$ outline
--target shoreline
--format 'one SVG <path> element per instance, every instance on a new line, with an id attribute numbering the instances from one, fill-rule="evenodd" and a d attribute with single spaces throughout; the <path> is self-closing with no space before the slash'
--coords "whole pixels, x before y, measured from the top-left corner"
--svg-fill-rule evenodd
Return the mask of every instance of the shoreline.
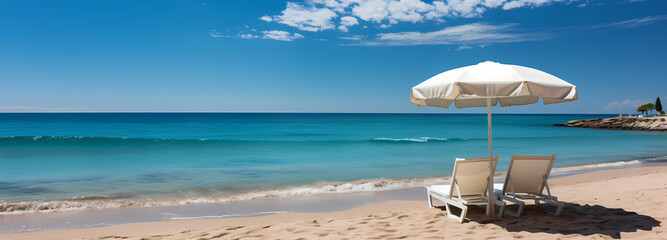
<path id="1" fill-rule="evenodd" d="M 476 237 L 493 236 L 502 233 L 509 237 L 522 237 L 550 239 L 566 236 L 588 236 L 602 238 L 619 238 L 623 237 L 652 239 L 667 237 L 667 231 L 661 225 L 667 218 L 667 212 L 660 211 L 667 200 L 662 199 L 667 190 L 660 186 L 667 185 L 667 166 L 661 163 L 648 166 L 597 171 L 550 179 L 551 191 L 568 205 L 560 219 L 528 207 L 525 215 L 520 218 L 507 217 L 492 221 L 485 220 L 483 210 L 472 210 L 469 214 L 471 221 L 461 224 L 445 217 L 442 209 L 428 208 L 424 196 L 419 196 L 422 200 L 395 200 L 368 204 L 347 210 L 318 213 L 284 213 L 252 217 L 175 220 L 91 228 L 0 234 L 1 239 L 71 239 L 75 238 L 94 239 L 118 239 L 122 238 L 137 239 L 189 239 L 193 238 L 212 239 L 217 236 L 226 238 L 245 237 L 253 239 L 269 236 L 275 238 L 298 235 L 306 237 L 328 238 L 385 236 L 383 238 L 402 235 L 415 238 L 426 238 L 430 236 L 453 237 L 472 234 Z M 385 226 L 371 229 L 371 224 Z M 655 183 L 651 185 L 644 184 L 648 179 Z M 646 195 L 638 196 L 638 190 Z M 542 224 L 547 220 L 551 224 Z M 472 228 L 474 232 L 467 233 Z M 644 201 L 634 200 L 640 198 Z"/>
<path id="2" fill-rule="evenodd" d="M 97 209 L 83 209 L 60 211 L 11 214 L 0 215 L 0 234 L 11 233 L 37 232 L 46 230 L 83 229 L 92 227 L 109 226 L 190 219 L 221 219 L 293 213 L 320 213 L 344 211 L 366 205 L 390 201 L 406 201 L 423 200 L 423 185 L 428 185 L 426 181 L 416 181 L 424 184 L 393 188 L 345 192 L 333 192 L 296 196 L 265 198 L 239 201 L 187 204 L 164 206 L 107 208 Z M 590 173 L 615 169 L 629 169 L 662 166 L 667 166 L 667 156 L 646 159 L 616 162 L 555 168 L 551 175 L 552 180 Z M 446 182 L 448 177 L 430 178 L 436 182 Z M 497 182 L 504 178 L 503 172 L 498 172 L 495 178 Z"/>
<path id="3" fill-rule="evenodd" d="M 428 185 L 448 183 L 450 175 L 436 177 L 393 179 L 362 179 L 349 182 L 319 182 L 303 185 L 285 186 L 224 196 L 206 196 L 183 198 L 145 199 L 146 200 L 124 199 L 114 200 L 114 198 L 101 195 L 76 197 L 72 199 L 59 199 L 36 201 L 0 202 L 0 216 L 43 214 L 111 209 L 136 208 L 163 208 L 203 204 L 220 204 L 260 200 L 298 198 L 324 196 L 332 194 L 351 194 L 396 191 L 422 187 Z M 635 167 L 652 163 L 667 163 L 667 155 L 636 159 L 560 167 L 555 167 L 550 174 L 552 178 L 608 169 Z M 496 171 L 496 180 L 504 176 L 504 171 Z M 255 214 L 260 214 L 260 212 L 250 212 L 246 213 L 233 213 L 221 215 Z M 7 232 L 0 225 L 0 233 Z M 281 212 L 279 209 L 265 212 Z"/>

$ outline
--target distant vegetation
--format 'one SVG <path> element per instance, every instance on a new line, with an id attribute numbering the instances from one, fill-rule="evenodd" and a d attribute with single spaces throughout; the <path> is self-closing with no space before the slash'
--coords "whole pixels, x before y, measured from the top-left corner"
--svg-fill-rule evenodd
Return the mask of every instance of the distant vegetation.
<path id="1" fill-rule="evenodd" d="M 652 103 L 646 103 L 648 104 L 641 105 L 641 106 L 637 108 L 637 112 L 640 112 L 647 115 L 650 110 L 652 114 L 652 110 L 655 109 L 655 105 Z"/>
<path id="2" fill-rule="evenodd" d="M 660 100 L 659 96 L 654 103 L 650 103 L 644 104 L 640 106 L 637 108 L 637 112 L 639 112 L 645 114 L 651 113 L 653 113 L 654 108 L 659 114 L 664 115 L 665 115 L 665 111 L 664 113 Z"/>

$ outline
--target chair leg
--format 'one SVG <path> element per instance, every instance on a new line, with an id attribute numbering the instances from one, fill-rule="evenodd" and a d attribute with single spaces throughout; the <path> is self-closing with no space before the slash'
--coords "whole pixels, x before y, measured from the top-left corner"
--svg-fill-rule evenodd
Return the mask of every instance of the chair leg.
<path id="1" fill-rule="evenodd" d="M 464 205 L 461 209 L 461 212 L 459 216 L 452 214 L 451 209 L 452 206 L 453 208 L 453 205 L 449 206 L 451 205 L 447 203 L 444 205 L 446 206 L 447 216 L 450 218 L 454 219 L 460 223 L 461 223 L 465 220 L 466 214 L 467 216 L 468 207 Z"/>
<path id="2" fill-rule="evenodd" d="M 446 213 L 448 216 L 448 217 L 452 215 L 450 207 L 450 204 L 449 203 L 445 203 Z"/>
<path id="3" fill-rule="evenodd" d="M 429 206 L 429 208 L 433 208 L 433 200 L 431 194 L 429 190 L 427 190 L 427 199 Z"/>
<path id="4" fill-rule="evenodd" d="M 505 202 L 499 199 L 499 200 L 496 201 L 496 205 L 500 206 L 499 207 L 499 210 L 498 217 L 501 218 L 503 217 L 505 209 L 506 204 L 505 203 Z"/>
<path id="5" fill-rule="evenodd" d="M 506 212 L 504 213 L 511 215 L 509 216 L 518 217 L 516 218 L 520 217 L 523 211 L 523 209 L 525 205 L 523 202 L 519 202 L 521 203 L 512 204 L 517 206 L 517 210 L 515 211 L 510 210 L 509 207 L 510 206 L 506 206 L 504 211 Z"/>
<path id="6" fill-rule="evenodd" d="M 520 217 L 524 209 L 525 205 L 525 204 L 526 203 L 522 202 L 517 205 L 519 205 L 516 215 L 516 217 Z"/>
<path id="7" fill-rule="evenodd" d="M 511 205 L 517 205 L 517 212 L 510 210 L 509 205 L 505 205 L 504 208 L 504 212 L 514 217 L 520 217 L 523 211 L 525 204 L 524 202 L 510 197 L 500 196 L 498 197 L 499 201 L 501 201 L 506 200 L 512 202 L 510 203 L 514 203 Z"/>
<path id="8" fill-rule="evenodd" d="M 459 222 L 462 223 L 464 220 L 468 210 L 468 206 L 465 205 L 458 202 L 445 200 L 445 206 L 448 219 L 449 218 L 455 219 Z M 452 214 L 451 209 L 452 207 L 456 207 L 460 209 L 461 209 L 461 214 L 458 216 Z"/>
<path id="9" fill-rule="evenodd" d="M 461 209 L 462 211 L 458 219 L 459 223 L 462 223 L 464 220 L 467 214 L 468 208 L 466 205 L 465 207 Z"/>

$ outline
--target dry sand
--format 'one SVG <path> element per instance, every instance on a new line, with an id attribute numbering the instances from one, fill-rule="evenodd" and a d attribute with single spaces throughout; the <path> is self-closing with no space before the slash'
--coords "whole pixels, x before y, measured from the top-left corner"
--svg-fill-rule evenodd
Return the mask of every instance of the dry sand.
<path id="1" fill-rule="evenodd" d="M 645 167 L 595 172 L 550 180 L 553 193 L 567 203 L 562 216 L 556 217 L 541 211 L 533 206 L 528 206 L 521 218 L 506 217 L 498 220 L 485 219 L 483 209 L 473 207 L 467 216 L 471 219 L 461 224 L 446 217 L 441 208 L 428 208 L 426 201 L 397 201 L 368 205 L 347 211 L 309 214 L 291 213 L 256 217 L 242 218 L 185 220 L 125 225 L 96 228 L 10 234 L 0 235 L 0 239 L 615 239 L 619 238 L 634 239 L 667 239 L 667 229 L 660 224 L 667 219 L 667 167 Z"/>

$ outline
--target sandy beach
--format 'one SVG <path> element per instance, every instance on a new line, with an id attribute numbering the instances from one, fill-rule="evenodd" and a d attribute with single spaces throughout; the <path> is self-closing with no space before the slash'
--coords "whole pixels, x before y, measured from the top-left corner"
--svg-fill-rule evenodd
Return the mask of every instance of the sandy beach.
<path id="1" fill-rule="evenodd" d="M 0 239 L 228 239 L 451 239 L 644 239 L 667 239 L 667 230 L 662 223 L 667 219 L 667 167 L 662 166 L 607 170 L 551 179 L 552 191 L 561 200 L 567 202 L 563 215 L 556 217 L 529 206 L 521 218 L 506 217 L 502 219 L 490 220 L 486 218 L 482 208 L 473 208 L 467 216 L 471 219 L 461 224 L 447 218 L 442 208 L 428 208 L 426 201 L 393 201 L 367 205 L 346 211 L 322 213 L 288 213 L 254 217 L 238 218 L 182 220 L 113 226 L 107 227 L 7 234 L 0 235 Z"/>
<path id="2" fill-rule="evenodd" d="M 667 116 L 662 101 L 667 100 L 664 68 L 667 51 L 667 0 L 349 0 L 159 1 L 0 1 L 0 240 L 101 240 L 336 239 L 667 239 Z"/>

